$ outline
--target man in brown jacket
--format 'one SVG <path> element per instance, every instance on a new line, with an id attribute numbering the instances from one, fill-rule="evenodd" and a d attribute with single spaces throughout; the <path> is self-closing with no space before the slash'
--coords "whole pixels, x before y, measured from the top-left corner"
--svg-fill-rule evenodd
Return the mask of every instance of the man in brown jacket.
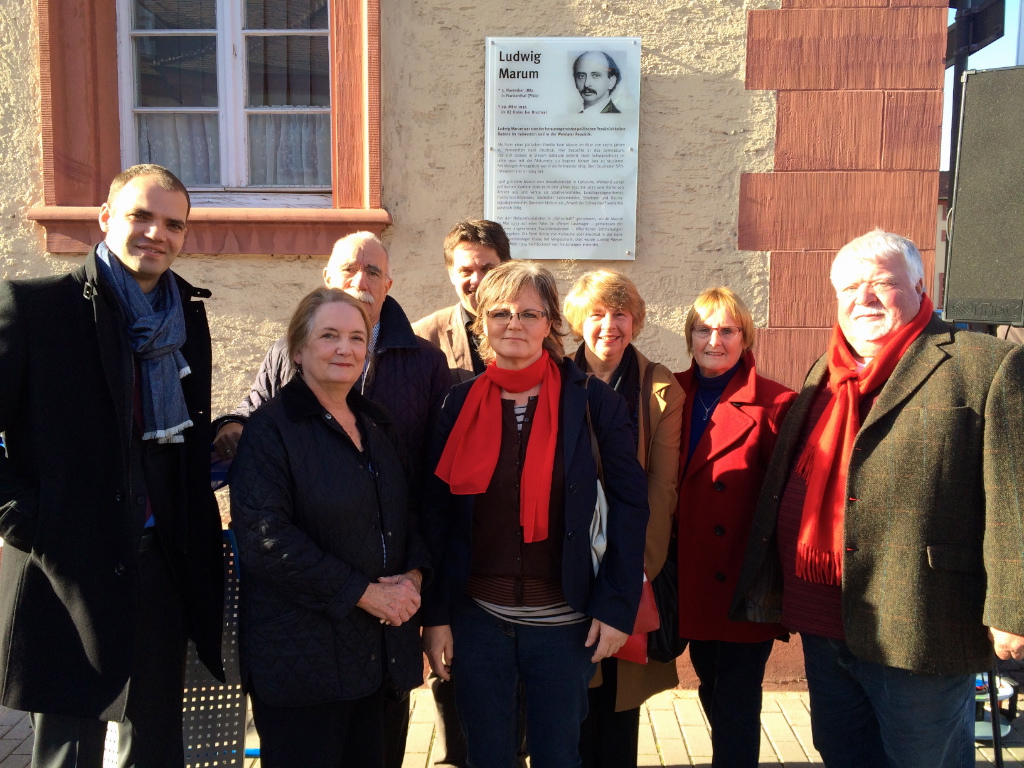
<path id="1" fill-rule="evenodd" d="M 509 242 L 503 227 L 496 222 L 485 220 L 464 220 L 457 223 L 444 240 L 444 259 L 446 270 L 459 298 L 455 305 L 436 311 L 413 324 L 413 331 L 420 337 L 437 345 L 447 358 L 453 385 L 470 379 L 483 372 L 484 365 L 477 352 L 477 341 L 469 328 L 476 318 L 476 289 L 486 273 L 498 265 L 511 259 Z"/>
<path id="2" fill-rule="evenodd" d="M 992 650 L 1001 658 L 1024 658 L 1024 348 L 980 334 L 957 330 L 933 315 L 918 249 L 906 238 L 876 230 L 849 243 L 838 253 L 830 275 L 838 297 L 838 319 L 828 351 L 812 368 L 781 430 L 759 502 L 731 613 L 732 619 L 779 621 L 802 636 L 810 699 L 813 742 L 829 768 L 879 766 L 935 768 L 973 764 L 973 674 L 991 667 Z"/>

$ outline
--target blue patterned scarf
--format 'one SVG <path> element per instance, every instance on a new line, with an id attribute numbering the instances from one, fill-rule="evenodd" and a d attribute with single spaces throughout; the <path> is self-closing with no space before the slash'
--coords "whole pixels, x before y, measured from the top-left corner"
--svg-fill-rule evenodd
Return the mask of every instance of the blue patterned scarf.
<path id="1" fill-rule="evenodd" d="M 147 295 L 115 255 L 101 241 L 96 250 L 100 274 L 113 291 L 128 321 L 128 334 L 133 353 L 139 362 L 143 420 L 142 439 L 168 443 L 184 443 L 183 431 L 193 425 L 186 406 L 180 380 L 191 372 L 180 350 L 186 339 L 184 316 L 176 281 L 169 270 L 160 276 L 156 289 Z"/>

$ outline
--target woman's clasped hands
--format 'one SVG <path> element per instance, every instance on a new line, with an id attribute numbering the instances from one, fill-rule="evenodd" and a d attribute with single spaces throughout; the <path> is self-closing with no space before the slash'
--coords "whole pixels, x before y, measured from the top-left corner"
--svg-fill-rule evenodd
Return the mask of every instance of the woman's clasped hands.
<path id="1" fill-rule="evenodd" d="M 404 574 L 380 577 L 377 583 L 369 584 L 361 599 L 357 603 L 358 607 L 380 619 L 381 623 L 396 627 L 407 621 L 420 609 L 420 589 L 422 582 L 422 575 L 417 568 Z"/>

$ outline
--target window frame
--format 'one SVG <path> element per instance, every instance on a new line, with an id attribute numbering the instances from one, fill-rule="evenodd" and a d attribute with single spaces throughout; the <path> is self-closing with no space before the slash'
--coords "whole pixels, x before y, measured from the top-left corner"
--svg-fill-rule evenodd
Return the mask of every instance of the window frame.
<path id="1" fill-rule="evenodd" d="M 195 195 L 210 204 L 224 205 L 232 201 L 244 203 L 245 196 L 252 194 L 251 207 L 275 207 L 278 202 L 294 201 L 301 205 L 301 195 L 310 195 L 311 207 L 331 207 L 323 204 L 323 193 L 331 193 L 330 185 L 263 187 L 250 184 L 248 118 L 254 114 L 326 114 L 329 120 L 331 107 L 248 107 L 246 102 L 247 76 L 247 37 L 308 36 L 330 39 L 330 29 L 248 29 L 245 25 L 245 0 L 219 0 L 216 4 L 216 28 L 200 30 L 157 29 L 135 29 L 132 18 L 135 0 L 115 0 L 118 22 L 118 76 L 123 166 L 139 163 L 138 126 L 136 120 L 141 114 L 216 114 L 218 122 L 218 174 L 221 184 L 195 188 Z M 218 106 L 212 107 L 140 107 L 135 104 L 137 83 L 136 74 L 135 40 L 140 37 L 207 37 L 212 35 L 216 40 Z M 238 55 L 229 55 L 227 50 L 234 50 Z"/>
<path id="2" fill-rule="evenodd" d="M 323 196 L 311 196 L 307 205 L 301 194 L 291 193 L 291 200 L 267 207 L 254 197 L 246 207 L 237 203 L 245 198 L 236 193 L 225 200 L 231 207 L 215 207 L 201 191 L 191 212 L 184 252 L 198 254 L 328 254 L 336 238 L 361 229 L 379 233 L 392 222 L 389 214 L 381 208 L 380 161 L 380 0 L 331 0 L 328 38 L 331 66 L 332 179 L 330 208 L 316 207 L 325 203 Z M 121 170 L 121 125 L 119 104 L 116 0 L 38 0 L 43 190 L 43 205 L 30 209 L 25 216 L 45 227 L 48 253 L 83 253 L 102 237 L 96 218 L 112 178 Z"/>

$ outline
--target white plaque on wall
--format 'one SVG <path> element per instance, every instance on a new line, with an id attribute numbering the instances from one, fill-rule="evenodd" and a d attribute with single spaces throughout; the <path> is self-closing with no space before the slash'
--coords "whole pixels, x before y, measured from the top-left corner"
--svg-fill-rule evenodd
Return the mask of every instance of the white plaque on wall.
<path id="1" fill-rule="evenodd" d="M 640 67 L 640 38 L 534 38 L 486 38 L 485 217 L 501 223 L 508 233 L 514 258 L 543 259 L 635 259 Z"/>

